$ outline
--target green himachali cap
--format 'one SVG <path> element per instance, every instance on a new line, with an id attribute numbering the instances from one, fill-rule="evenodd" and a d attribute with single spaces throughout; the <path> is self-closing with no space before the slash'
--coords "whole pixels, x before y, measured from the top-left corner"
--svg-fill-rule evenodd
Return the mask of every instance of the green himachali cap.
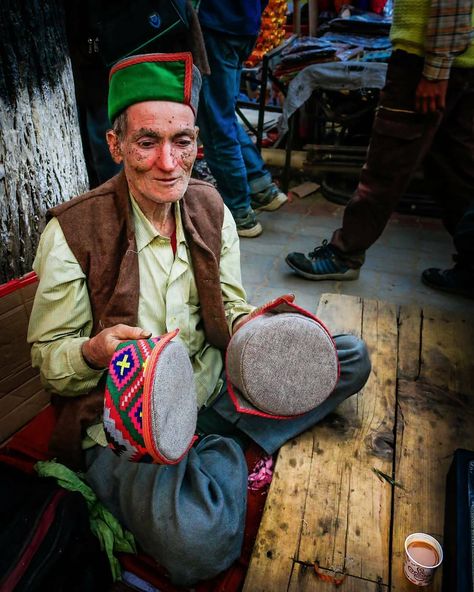
<path id="1" fill-rule="evenodd" d="M 109 118 L 112 123 L 119 114 L 129 106 L 139 102 L 157 100 L 182 103 L 190 106 L 196 115 L 201 84 L 201 76 L 198 69 L 193 65 L 192 56 L 190 52 L 169 53 L 162 53 L 148 54 L 129 57 L 117 62 L 110 71 L 109 80 L 108 110 Z"/>

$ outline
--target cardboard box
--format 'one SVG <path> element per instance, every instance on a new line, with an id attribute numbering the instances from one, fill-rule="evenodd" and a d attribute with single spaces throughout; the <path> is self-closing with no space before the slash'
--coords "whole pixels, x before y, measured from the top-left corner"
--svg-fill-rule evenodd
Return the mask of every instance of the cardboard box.
<path id="1" fill-rule="evenodd" d="M 41 386 L 38 371 L 31 368 L 30 347 L 27 342 L 27 332 L 30 313 L 37 285 L 37 280 L 33 273 L 24 278 L 10 282 L 0 287 L 0 439 L 1 443 L 29 421 L 43 408 L 49 403 L 50 396 Z"/>
<path id="2" fill-rule="evenodd" d="M 306 182 L 294 187 L 289 190 L 289 194 L 293 197 L 300 198 L 300 199 L 306 197 L 311 194 L 319 190 L 321 185 L 314 182 Z"/>

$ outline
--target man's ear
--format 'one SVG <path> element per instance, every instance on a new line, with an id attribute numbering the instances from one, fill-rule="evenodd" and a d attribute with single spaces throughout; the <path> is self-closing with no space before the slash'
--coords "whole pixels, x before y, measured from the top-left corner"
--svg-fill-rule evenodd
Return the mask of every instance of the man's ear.
<path id="1" fill-rule="evenodd" d="M 116 164 L 120 164 L 123 160 L 120 141 L 117 135 L 114 131 L 110 129 L 106 133 L 106 137 L 110 153 L 113 159 Z"/>

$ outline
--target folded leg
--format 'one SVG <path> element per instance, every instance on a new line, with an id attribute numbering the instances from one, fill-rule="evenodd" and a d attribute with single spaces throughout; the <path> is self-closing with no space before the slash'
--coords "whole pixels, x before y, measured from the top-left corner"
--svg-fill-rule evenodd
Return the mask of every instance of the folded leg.
<path id="1" fill-rule="evenodd" d="M 199 442 L 178 465 L 163 465 L 128 462 L 115 455 L 110 449 L 97 446 L 89 452 L 87 457 L 88 467 L 86 478 L 104 505 L 131 531 L 142 548 L 168 570 L 174 583 L 185 586 L 192 584 L 199 580 L 211 578 L 228 567 L 240 555 L 245 521 L 247 482 L 247 466 L 241 449 L 234 441 L 218 436 L 208 436 Z"/>

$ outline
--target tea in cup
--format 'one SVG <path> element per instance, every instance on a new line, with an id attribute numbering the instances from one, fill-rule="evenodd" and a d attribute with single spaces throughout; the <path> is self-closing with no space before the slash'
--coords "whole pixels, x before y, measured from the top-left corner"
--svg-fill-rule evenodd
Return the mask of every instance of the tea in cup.
<path id="1" fill-rule="evenodd" d="M 433 537 L 424 533 L 413 533 L 408 536 L 405 541 L 405 556 L 404 571 L 405 575 L 409 581 L 419 586 L 426 586 L 431 583 L 435 569 L 440 565 L 443 559 L 443 552 L 440 543 Z"/>

